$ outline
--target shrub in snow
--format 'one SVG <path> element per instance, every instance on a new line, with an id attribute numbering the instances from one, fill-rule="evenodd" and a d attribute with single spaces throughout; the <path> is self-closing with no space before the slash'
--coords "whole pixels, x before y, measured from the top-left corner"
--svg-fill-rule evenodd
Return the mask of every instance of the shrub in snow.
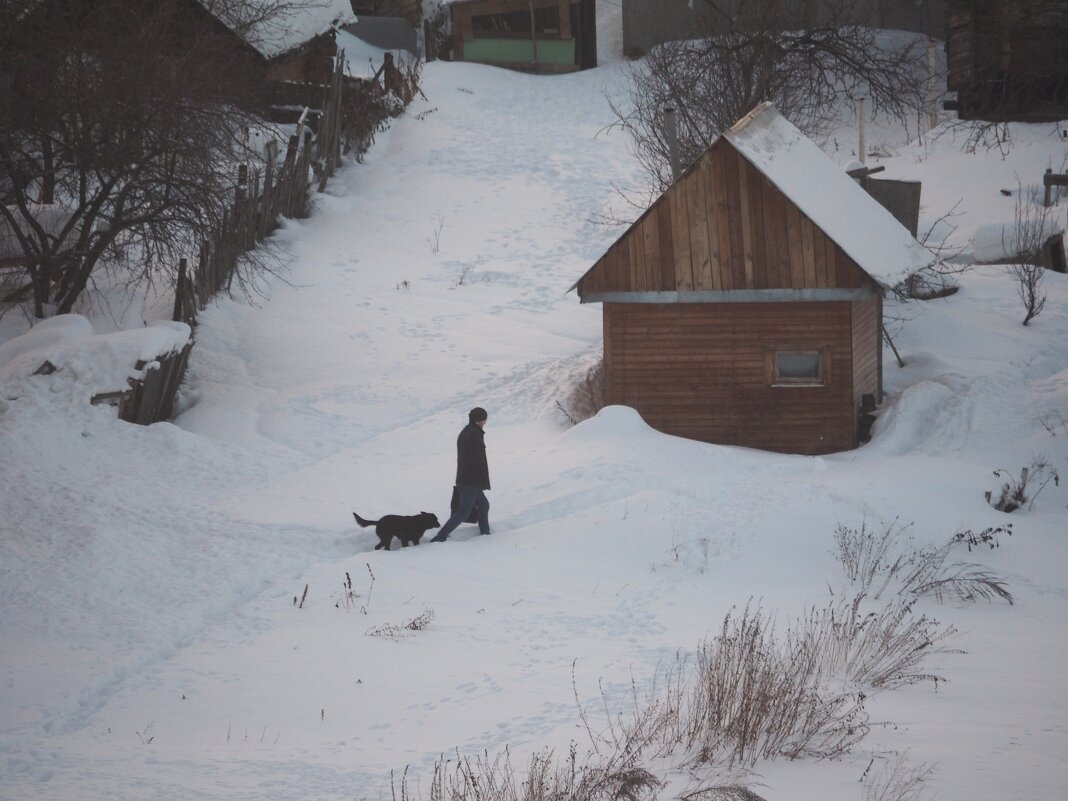
<path id="1" fill-rule="evenodd" d="M 428 609 L 419 615 L 401 624 L 383 624 L 369 629 L 365 632 L 365 636 L 385 638 L 395 640 L 405 637 L 409 637 L 414 632 L 426 630 L 435 617 L 433 610 Z"/>
<path id="2" fill-rule="evenodd" d="M 1021 469 L 1019 478 L 1014 478 L 1009 471 L 1000 468 L 994 471 L 994 476 L 1003 481 L 997 494 L 991 491 L 985 493 L 986 500 L 997 510 L 1009 513 L 1016 511 L 1026 504 L 1029 511 L 1041 492 L 1052 480 L 1055 486 L 1059 486 L 1059 475 L 1055 468 L 1048 464 L 1043 457 L 1035 457 L 1030 465 Z"/>
<path id="3" fill-rule="evenodd" d="M 1042 264 L 1042 253 L 1046 243 L 1055 232 L 1056 227 L 1052 219 L 1052 209 L 1040 206 L 1033 200 L 1026 200 L 1021 187 L 1017 194 L 1015 209 L 1015 223 L 1008 235 L 1004 248 L 1014 261 L 1009 268 L 1009 273 L 1015 281 L 1018 296 L 1025 309 L 1025 317 L 1021 323 L 1025 326 L 1043 310 L 1047 296 L 1040 286 L 1045 274 L 1045 268 Z"/>
<path id="4" fill-rule="evenodd" d="M 955 546 L 964 543 L 971 551 L 972 545 L 985 544 L 997 547 L 996 534 L 1011 533 L 1011 527 L 987 529 L 977 534 L 971 531 L 960 531 L 944 546 L 902 549 L 899 543 L 905 529 L 894 522 L 880 532 L 868 528 L 864 523 L 859 530 L 839 525 L 836 530 L 836 557 L 843 566 L 854 591 L 877 601 L 888 591 L 898 598 L 928 595 L 941 602 L 948 596 L 967 602 L 1000 598 L 1012 604 L 1013 600 L 1005 581 L 978 565 L 967 563 L 945 564 Z"/>
<path id="5" fill-rule="evenodd" d="M 847 754 L 868 732 L 863 694 L 831 681 L 832 677 L 823 672 L 825 660 L 819 658 L 803 629 L 788 629 L 782 637 L 776 635 L 773 622 L 759 609 L 746 609 L 741 615 L 727 614 L 718 635 L 698 648 L 692 677 L 679 687 L 677 736 L 695 764 L 709 763 L 752 768 L 759 760 L 784 756 L 791 759 L 807 757 L 826 758 Z"/>
<path id="6" fill-rule="evenodd" d="M 587 370 L 585 374 L 572 388 L 565 404 L 558 401 L 556 406 L 572 426 L 595 415 L 606 405 L 604 374 L 604 363 L 602 358 L 597 363 Z"/>
<path id="7" fill-rule="evenodd" d="M 879 757 L 880 765 L 872 770 L 876 758 L 873 758 L 861 780 L 862 790 L 862 801 L 920 801 L 926 782 L 934 772 L 933 767 L 925 763 L 915 766 L 908 764 L 907 753 L 898 752 L 885 757 Z"/>
<path id="8" fill-rule="evenodd" d="M 572 742 L 568 757 L 560 762 L 551 749 L 532 755 L 524 773 L 517 773 L 512 764 L 508 750 L 492 757 L 487 753 L 472 758 L 458 756 L 456 760 L 440 758 L 435 764 L 428 801 L 598 801 L 652 801 L 662 784 L 653 774 L 636 763 L 636 752 L 616 753 L 606 757 L 593 752 L 580 761 L 576 746 Z M 394 781 L 393 796 L 396 801 L 416 801 L 421 797 L 408 786 L 406 770 L 398 785 Z"/>

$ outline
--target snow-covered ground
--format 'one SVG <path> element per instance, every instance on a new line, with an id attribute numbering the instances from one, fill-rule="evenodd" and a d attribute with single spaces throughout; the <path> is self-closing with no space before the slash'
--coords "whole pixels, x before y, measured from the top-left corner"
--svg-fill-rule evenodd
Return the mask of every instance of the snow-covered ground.
<path id="1" fill-rule="evenodd" d="M 768 801 L 859 801 L 864 770 L 898 752 L 935 767 L 925 799 L 1060 799 L 1068 787 L 1068 490 L 1049 483 L 1032 509 L 1004 516 L 984 501 L 1001 467 L 1014 474 L 1040 456 L 1068 478 L 1068 278 L 1046 275 L 1047 307 L 1028 327 L 1005 267 L 983 266 L 962 274 L 958 295 L 894 309 L 903 369 L 886 352 L 887 399 L 870 443 L 853 452 L 813 459 L 701 444 L 662 435 L 619 406 L 569 429 L 555 405 L 600 352 L 600 306 L 581 306 L 568 288 L 620 233 L 590 220 L 621 202 L 612 185 L 635 180 L 635 167 L 604 99 L 624 87 L 625 65 L 612 57 L 602 32 L 602 68 L 570 76 L 534 77 L 475 65 L 432 63 L 424 68 L 425 95 L 377 141 L 364 163 L 341 170 L 307 220 L 287 222 L 276 238 L 292 260 L 259 298 L 221 299 L 202 315 L 181 414 L 174 423 L 140 427 L 118 423 L 113 408 L 88 405 L 88 395 L 123 377 L 113 316 L 56 321 L 25 336 L 26 322 L 9 313 L 0 327 L 0 799 L 386 799 L 393 771 L 425 796 L 436 758 L 510 750 L 518 764 L 542 748 L 588 747 L 578 700 L 594 728 L 648 687 L 657 669 L 716 633 L 726 613 L 755 599 L 783 622 L 827 601 L 845 582 L 833 552 L 835 527 L 906 525 L 918 544 L 942 544 L 956 532 L 1014 523 L 999 549 L 959 554 L 1006 579 L 1016 604 L 920 602 L 919 609 L 960 630 L 954 649 L 925 666 L 947 678 L 873 695 L 867 705 L 873 729 L 852 756 L 833 762 L 763 762 L 746 779 Z M 923 229 L 958 205 L 948 243 L 968 250 L 974 231 L 1013 220 L 1014 199 L 1000 194 L 1063 164 L 1065 140 L 1053 125 L 1018 127 L 1012 152 L 964 154 L 950 136 L 910 143 L 891 129 L 868 134 L 888 154 L 886 176 L 924 180 Z M 475 404 L 487 408 L 493 537 L 463 525 L 448 543 L 384 552 L 351 517 L 433 511 L 444 521 L 454 471 L 456 435 Z M 121 309 L 125 326 L 167 313 L 135 304 Z M 425 615 L 430 625 L 394 638 L 373 635 Z M 682 794 L 685 777 L 673 771 L 661 799 Z M 52 357 L 57 373 L 32 376 L 34 360 Z M 165 340 L 182 332 L 158 325 L 152 336 Z"/>

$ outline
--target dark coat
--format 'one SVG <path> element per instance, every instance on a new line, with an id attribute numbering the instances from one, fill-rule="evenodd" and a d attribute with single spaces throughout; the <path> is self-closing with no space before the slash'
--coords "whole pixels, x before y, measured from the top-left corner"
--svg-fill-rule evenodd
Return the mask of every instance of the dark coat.
<path id="1" fill-rule="evenodd" d="M 473 423 L 469 423 L 460 433 L 457 440 L 457 466 L 456 485 L 461 486 L 474 487 L 484 490 L 490 490 L 490 484 L 483 428 Z"/>

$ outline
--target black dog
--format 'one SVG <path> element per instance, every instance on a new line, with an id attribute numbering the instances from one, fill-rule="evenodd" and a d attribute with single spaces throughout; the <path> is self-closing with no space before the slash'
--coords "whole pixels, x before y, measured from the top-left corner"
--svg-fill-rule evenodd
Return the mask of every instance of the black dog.
<path id="1" fill-rule="evenodd" d="M 374 548 L 389 550 L 393 537 L 397 537 L 404 548 L 413 543 L 418 545 L 422 536 L 427 530 L 440 527 L 440 523 L 434 514 L 425 512 L 415 515 L 404 516 L 400 515 L 387 515 L 376 521 L 366 520 L 354 512 L 354 517 L 357 523 L 362 527 L 376 526 L 376 533 L 380 541 Z"/>

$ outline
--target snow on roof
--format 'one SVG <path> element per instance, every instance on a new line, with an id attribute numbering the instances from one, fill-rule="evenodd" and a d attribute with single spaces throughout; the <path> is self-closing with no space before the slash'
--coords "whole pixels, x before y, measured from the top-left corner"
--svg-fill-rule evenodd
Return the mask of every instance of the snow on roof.
<path id="1" fill-rule="evenodd" d="M 338 49 L 344 51 L 346 64 L 345 69 L 346 76 L 358 78 L 369 78 L 374 76 L 383 63 L 385 53 L 390 51 L 368 43 L 346 30 L 338 30 L 335 39 Z"/>
<path id="2" fill-rule="evenodd" d="M 199 0 L 206 9 L 226 26 L 238 32 L 246 42 L 268 59 L 281 55 L 330 30 L 335 26 L 356 22 L 349 0 L 295 0 L 283 2 L 279 0 Z"/>
<path id="3" fill-rule="evenodd" d="M 916 241 L 898 221 L 843 171 L 811 140 L 779 113 L 772 103 L 764 102 L 722 135 L 866 272 L 886 287 L 894 286 L 909 275 L 933 263 L 935 256 Z"/>

